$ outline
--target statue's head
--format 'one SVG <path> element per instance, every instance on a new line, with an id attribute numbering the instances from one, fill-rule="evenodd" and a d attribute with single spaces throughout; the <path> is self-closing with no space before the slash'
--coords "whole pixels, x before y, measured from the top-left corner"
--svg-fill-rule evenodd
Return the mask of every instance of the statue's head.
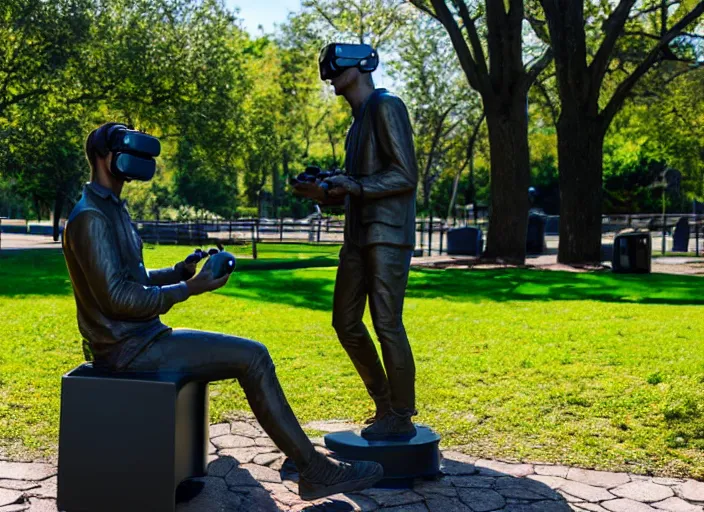
<path id="1" fill-rule="evenodd" d="M 160 154 L 160 143 L 158 139 L 143 132 L 131 129 L 122 123 L 105 123 L 91 132 L 86 141 L 85 150 L 91 169 L 91 179 L 99 169 L 105 169 L 117 179 L 123 181 L 150 181 L 154 175 L 156 168 L 156 162 L 153 158 Z"/>
<path id="2" fill-rule="evenodd" d="M 378 68 L 379 58 L 377 51 L 369 45 L 361 44 L 330 43 L 321 50 L 319 58 L 319 67 L 321 79 L 330 81 L 335 89 L 335 93 L 340 95 L 350 86 L 359 82 L 363 75 L 373 85 L 371 78 L 371 73 Z"/>

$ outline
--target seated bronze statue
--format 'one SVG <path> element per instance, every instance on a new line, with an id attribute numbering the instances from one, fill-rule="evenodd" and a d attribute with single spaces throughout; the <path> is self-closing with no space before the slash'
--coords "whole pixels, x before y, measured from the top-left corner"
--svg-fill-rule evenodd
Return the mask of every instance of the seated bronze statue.
<path id="1" fill-rule="evenodd" d="M 381 466 L 373 462 L 346 463 L 333 460 L 316 451 L 297 420 L 279 383 L 272 360 L 266 347 L 258 342 L 225 334 L 170 328 L 159 319 L 175 305 L 193 296 L 218 289 L 228 283 L 229 273 L 217 279 L 207 263 L 196 275 L 196 263 L 183 261 L 168 269 L 149 271 L 144 267 L 141 240 L 134 228 L 124 202 L 120 198 L 124 183 L 134 179 L 146 181 L 152 178 L 160 147 L 157 139 L 115 123 L 108 123 L 91 132 L 86 142 L 85 150 L 91 171 L 91 179 L 84 189 L 82 198 L 71 213 L 64 232 L 63 249 L 75 295 L 79 329 L 84 339 L 84 352 L 94 365 L 112 371 L 171 371 L 186 372 L 205 382 L 231 378 L 238 379 L 256 418 L 273 441 L 297 466 L 300 473 L 299 492 L 303 499 L 310 500 L 337 493 L 359 490 L 373 485 L 384 475 Z"/>

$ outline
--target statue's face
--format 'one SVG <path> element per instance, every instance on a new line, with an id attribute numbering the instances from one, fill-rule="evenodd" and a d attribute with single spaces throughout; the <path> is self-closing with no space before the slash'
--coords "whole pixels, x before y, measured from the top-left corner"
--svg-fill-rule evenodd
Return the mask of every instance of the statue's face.
<path id="1" fill-rule="evenodd" d="M 350 68 L 345 70 L 341 75 L 331 80 L 331 83 L 334 88 L 335 94 L 339 96 L 344 94 L 350 87 L 354 87 L 361 75 L 361 72 L 356 68 Z"/>

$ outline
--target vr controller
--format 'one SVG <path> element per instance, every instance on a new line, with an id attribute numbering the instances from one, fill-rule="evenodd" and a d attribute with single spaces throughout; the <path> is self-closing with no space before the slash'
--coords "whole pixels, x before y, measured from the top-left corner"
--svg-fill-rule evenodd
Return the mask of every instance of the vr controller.
<path id="1" fill-rule="evenodd" d="M 209 258 L 206 264 L 212 266 L 213 279 L 218 279 L 233 272 L 236 267 L 236 259 L 234 255 L 223 250 L 223 246 L 219 245 L 219 249 L 212 248 L 207 252 L 197 249 L 190 255 L 185 260 L 186 263 L 197 263 L 206 258 Z"/>
<path id="2" fill-rule="evenodd" d="M 126 126 L 121 124 L 106 124 L 97 129 L 92 135 L 95 148 L 101 157 L 105 157 L 109 152 L 113 153 L 110 170 L 113 175 L 126 181 L 136 180 L 141 181 L 147 181 L 153 178 L 156 170 L 156 162 L 153 157 L 159 156 L 161 147 L 158 139 L 145 133 L 130 129 Z"/>
<path id="3" fill-rule="evenodd" d="M 308 166 L 304 172 L 295 177 L 289 177 L 289 183 L 294 186 L 300 183 L 319 183 L 322 188 L 328 189 L 329 185 L 324 181 L 334 176 L 345 174 L 342 170 L 337 169 L 324 171 L 316 166 Z"/>

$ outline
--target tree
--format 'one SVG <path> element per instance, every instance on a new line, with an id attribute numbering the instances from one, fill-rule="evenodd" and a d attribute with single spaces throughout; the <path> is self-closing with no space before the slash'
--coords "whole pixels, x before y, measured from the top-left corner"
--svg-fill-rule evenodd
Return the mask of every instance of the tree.
<path id="1" fill-rule="evenodd" d="M 540 0 L 547 22 L 531 17 L 536 33 L 547 39 L 547 32 L 555 55 L 556 77 L 560 100 L 560 111 L 557 123 L 561 202 L 559 262 L 570 264 L 601 261 L 601 222 L 604 137 L 609 127 L 640 79 L 650 70 L 666 61 L 686 59 L 687 50 L 681 51 L 688 36 L 680 37 L 704 12 L 704 1 L 654 0 L 650 1 L 622 0 L 614 7 L 611 2 L 602 2 L 597 6 L 589 4 L 590 14 L 585 17 L 585 2 L 569 0 Z M 598 45 L 591 44 L 597 31 L 604 35 Z"/>
<path id="2" fill-rule="evenodd" d="M 551 61 L 550 48 L 524 65 L 523 25 L 524 15 L 524 0 L 486 0 L 484 6 L 459 0 L 452 0 L 452 10 L 444 0 L 410 0 L 416 7 L 435 18 L 442 24 L 449 35 L 467 81 L 482 97 L 491 147 L 491 210 L 486 256 L 505 259 L 521 263 L 525 261 L 528 206 L 528 191 L 530 175 L 529 162 L 527 103 L 528 91 L 536 78 Z M 483 20 L 488 56 L 478 26 Z"/>
<path id="3" fill-rule="evenodd" d="M 324 40 L 340 39 L 344 42 L 356 42 L 360 44 L 369 44 L 375 48 L 379 48 L 389 41 L 393 39 L 396 30 L 404 24 L 406 19 L 404 1 L 398 0 L 303 0 L 303 12 L 308 20 L 308 26 L 316 34 L 316 38 Z"/>
<path id="4" fill-rule="evenodd" d="M 0 118 L 7 117 L 9 108 L 29 100 L 43 97 L 51 93 L 63 80 L 62 70 L 78 54 L 80 46 L 88 37 L 89 13 L 90 0 L 5 0 L 0 6 Z"/>
<path id="5" fill-rule="evenodd" d="M 476 125 L 481 111 L 478 95 L 468 87 L 460 70 L 453 66 L 448 66 L 447 62 L 453 59 L 453 50 L 442 27 L 427 16 L 415 20 L 398 33 L 396 43 L 398 57 L 388 63 L 390 75 L 403 86 L 400 92 L 408 106 L 415 134 L 415 146 L 419 169 L 423 211 L 430 214 L 431 191 L 443 170 L 449 166 L 457 166 L 460 171 L 467 166 L 466 151 L 468 139 L 463 133 L 463 128 Z M 461 154 L 460 159 L 455 158 L 457 145 Z"/>
<path id="6" fill-rule="evenodd" d="M 25 111 L 15 119 L 13 124 L 7 126 L 4 139 L 5 149 L 0 155 L 0 168 L 4 169 L 4 174 L 14 179 L 16 192 L 25 197 L 31 197 L 37 211 L 48 210 L 52 212 L 53 226 L 53 237 L 56 242 L 59 238 L 59 222 L 66 209 L 73 206 L 77 191 L 87 175 L 88 167 L 82 149 L 85 133 L 84 112 L 76 109 L 69 109 L 64 106 L 43 102 L 41 108 Z"/>

